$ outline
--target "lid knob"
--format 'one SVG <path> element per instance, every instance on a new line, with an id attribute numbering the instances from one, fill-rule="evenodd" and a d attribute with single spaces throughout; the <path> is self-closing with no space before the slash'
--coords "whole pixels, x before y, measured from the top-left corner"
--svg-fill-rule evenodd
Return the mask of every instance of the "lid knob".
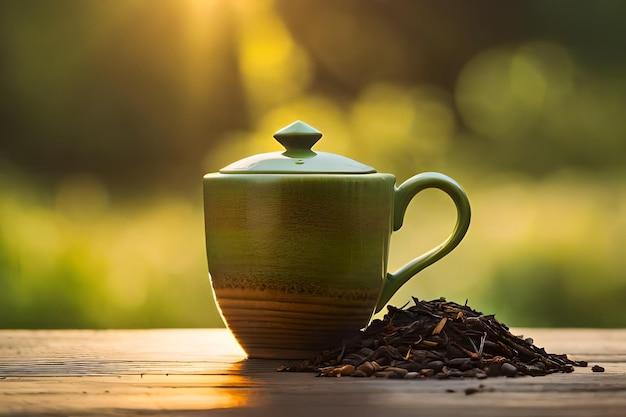
<path id="1" fill-rule="evenodd" d="M 275 133 L 273 137 L 287 149 L 283 152 L 269 152 L 250 156 L 235 162 L 221 169 L 219 173 L 228 174 L 250 173 L 267 174 L 357 174 L 376 173 L 376 169 L 346 157 L 326 152 L 314 152 L 311 148 L 322 136 L 321 132 L 301 121 L 296 121 Z"/>
<path id="2" fill-rule="evenodd" d="M 301 121 L 296 121 L 274 133 L 274 138 L 285 147 L 286 151 L 283 155 L 291 156 L 295 156 L 298 154 L 314 154 L 311 148 L 322 136 L 321 132 L 309 125 Z"/>

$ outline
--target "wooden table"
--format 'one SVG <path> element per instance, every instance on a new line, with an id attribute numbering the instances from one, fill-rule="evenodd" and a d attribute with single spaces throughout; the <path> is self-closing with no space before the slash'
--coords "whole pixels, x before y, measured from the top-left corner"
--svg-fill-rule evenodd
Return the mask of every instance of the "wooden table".
<path id="1" fill-rule="evenodd" d="M 115 330 L 101 331 L 79 330 L 0 330 L 0 415 L 25 416 L 122 416 L 133 415 L 220 416 L 432 416 L 456 415 L 471 416 L 626 416 L 626 330 L 514 329 L 514 333 L 534 338 L 537 345 L 552 353 L 566 353 L 573 359 L 589 361 L 589 368 L 576 368 L 575 373 L 533 377 L 450 380 L 397 380 L 346 378 L 317 378 L 311 373 L 280 373 L 275 371 L 280 361 L 244 360 L 244 354 L 227 330 L 219 329 L 171 330 Z M 591 368 L 596 363 L 606 368 L 605 373 L 592 373 Z M 468 396 L 465 391 L 469 388 L 477 388 L 482 384 L 480 392 Z"/>

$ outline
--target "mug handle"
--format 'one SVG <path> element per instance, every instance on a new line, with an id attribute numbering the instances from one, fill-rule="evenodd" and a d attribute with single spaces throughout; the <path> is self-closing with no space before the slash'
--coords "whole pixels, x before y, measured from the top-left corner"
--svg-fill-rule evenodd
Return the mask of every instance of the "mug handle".
<path id="1" fill-rule="evenodd" d="M 376 307 L 375 314 L 381 310 L 402 285 L 419 272 L 442 258 L 453 250 L 461 241 L 469 228 L 471 213 L 469 201 L 462 187 L 453 179 L 443 174 L 434 172 L 426 172 L 417 175 L 407 180 L 395 189 L 393 223 L 393 231 L 397 231 L 402 226 L 406 210 L 411 200 L 420 192 L 429 188 L 436 188 L 445 192 L 454 201 L 457 211 L 457 222 L 451 235 L 441 244 L 409 262 L 394 273 L 387 273 L 381 294 Z"/>

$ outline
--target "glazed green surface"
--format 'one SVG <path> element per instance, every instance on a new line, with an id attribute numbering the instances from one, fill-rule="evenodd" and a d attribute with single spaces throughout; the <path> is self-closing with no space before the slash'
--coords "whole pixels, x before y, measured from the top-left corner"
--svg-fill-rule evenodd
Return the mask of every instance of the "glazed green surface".
<path id="1" fill-rule="evenodd" d="M 470 220 L 470 206 L 464 191 L 453 179 L 437 173 L 422 173 L 395 187 L 395 176 L 388 174 L 339 175 L 217 174 L 206 174 L 204 181 L 207 254 L 214 287 L 269 289 L 304 294 L 314 294 L 346 298 L 371 298 L 383 291 L 377 305 L 378 311 L 398 289 L 416 273 L 440 259 L 456 247 L 466 233 Z M 458 216 L 454 231 L 444 243 L 412 261 L 395 273 L 386 273 L 390 234 L 401 227 L 404 214 L 412 198 L 425 188 L 438 188 L 449 194 L 457 206 Z"/>
<path id="2" fill-rule="evenodd" d="M 337 289 L 347 290 L 345 297 L 361 297 L 365 293 L 377 299 L 385 273 L 392 223 L 394 176 L 387 174 L 337 175 L 208 174 L 205 178 L 205 217 L 208 261 L 214 287 L 240 286 L 278 290 L 296 293 L 316 293 L 335 296 Z"/>

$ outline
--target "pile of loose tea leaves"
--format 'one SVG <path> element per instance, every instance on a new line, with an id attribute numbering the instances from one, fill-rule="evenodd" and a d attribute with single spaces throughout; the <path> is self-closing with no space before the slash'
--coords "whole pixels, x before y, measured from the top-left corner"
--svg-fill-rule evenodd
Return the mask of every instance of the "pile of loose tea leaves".
<path id="1" fill-rule="evenodd" d="M 413 298 L 415 305 L 407 308 L 388 307 L 388 311 L 383 320 L 376 319 L 365 329 L 335 349 L 323 352 L 317 358 L 279 367 L 279 371 L 317 372 L 319 376 L 381 377 L 386 378 L 450 378 L 471 377 L 482 379 L 492 376 L 503 376 L 512 377 L 525 375 L 538 376 L 559 372 L 566 373 L 572 372 L 575 366 L 586 367 L 586 362 L 569 360 L 566 354 L 549 354 L 542 348 L 535 347 L 533 339 L 513 335 L 507 326 L 496 320 L 494 315 L 485 315 L 465 305 L 461 305 L 441 299 L 430 301 L 423 301 Z"/>

